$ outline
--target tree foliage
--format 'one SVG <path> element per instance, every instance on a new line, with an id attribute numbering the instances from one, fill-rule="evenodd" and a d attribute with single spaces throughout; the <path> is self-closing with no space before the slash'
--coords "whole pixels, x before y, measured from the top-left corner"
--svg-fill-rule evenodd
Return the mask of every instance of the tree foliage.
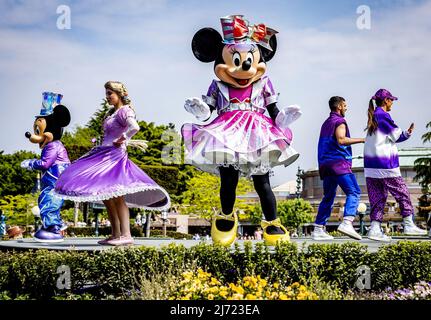
<path id="1" fill-rule="evenodd" d="M 429 188 L 431 184 L 431 156 L 427 156 L 429 157 L 424 157 L 416 159 L 414 163 L 414 168 L 416 172 L 416 176 L 414 178 L 415 181 L 419 181 L 419 183 L 424 190 L 425 193 L 429 191 Z M 422 136 L 422 140 L 424 144 L 431 141 L 431 121 L 425 127 L 430 130 L 423 135 Z"/>
<path id="2" fill-rule="evenodd" d="M 37 173 L 33 171 L 29 171 L 20 167 L 21 162 L 26 159 L 33 159 L 38 157 L 35 153 L 26 151 L 19 151 L 9 155 L 7 154 L 3 154 L 3 151 L 0 151 L 0 170 L 2 178 L 0 181 L 0 197 L 8 195 L 14 195 L 30 193 L 34 187 Z"/>
<path id="3" fill-rule="evenodd" d="M 4 213 L 7 219 L 7 225 L 26 225 L 34 223 L 34 217 L 31 211 L 31 207 L 37 206 L 37 194 L 20 194 L 18 195 L 6 195 L 0 199 L 0 208 Z"/>
<path id="4" fill-rule="evenodd" d="M 219 212 L 221 211 L 220 196 L 220 178 L 215 175 L 204 172 L 199 172 L 187 182 L 187 190 L 183 193 L 182 200 L 184 207 L 181 212 L 190 213 L 195 213 L 204 218 L 209 218 L 213 215 L 215 211 Z M 242 195 L 253 190 L 252 183 L 248 180 L 241 178 L 238 184 L 236 195 Z M 237 198 L 234 210 L 243 210 L 248 208 L 248 206 L 244 200 L 238 199 Z"/>
<path id="5" fill-rule="evenodd" d="M 277 215 L 280 219 L 282 224 L 287 227 L 293 228 L 297 228 L 302 224 L 312 222 L 314 218 L 313 213 L 313 209 L 310 203 L 302 199 L 292 199 L 288 200 L 280 201 L 277 204 Z M 254 210 L 250 212 L 250 218 L 253 223 L 259 224 L 263 217 L 263 215 L 260 203 L 255 206 Z"/>

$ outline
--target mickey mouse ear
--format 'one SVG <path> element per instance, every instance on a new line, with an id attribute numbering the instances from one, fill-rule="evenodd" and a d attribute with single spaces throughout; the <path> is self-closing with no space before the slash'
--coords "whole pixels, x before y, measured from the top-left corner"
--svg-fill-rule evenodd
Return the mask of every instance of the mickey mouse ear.
<path id="1" fill-rule="evenodd" d="M 54 107 L 54 110 L 53 115 L 57 124 L 61 127 L 65 127 L 69 124 L 71 120 L 71 116 L 69 111 L 68 108 L 63 105 L 59 104 Z"/>

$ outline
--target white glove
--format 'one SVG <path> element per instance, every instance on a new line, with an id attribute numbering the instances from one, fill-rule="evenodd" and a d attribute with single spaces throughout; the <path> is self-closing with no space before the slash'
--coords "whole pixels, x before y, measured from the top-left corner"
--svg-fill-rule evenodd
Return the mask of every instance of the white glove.
<path id="1" fill-rule="evenodd" d="M 32 165 L 35 160 L 33 159 L 28 159 L 23 161 L 22 161 L 20 165 L 22 169 L 23 168 L 26 169 L 30 171 L 33 170 Z"/>
<path id="2" fill-rule="evenodd" d="M 210 108 L 202 99 L 195 97 L 191 98 L 187 98 L 185 102 L 184 109 L 185 107 L 186 111 L 194 115 L 198 120 L 202 121 L 206 120 L 211 116 L 211 112 Z"/>
<path id="3" fill-rule="evenodd" d="M 292 106 L 285 107 L 281 109 L 277 116 L 275 121 L 277 126 L 280 128 L 286 128 L 295 121 L 302 115 L 301 109 L 299 106 L 295 105 L 290 105 Z"/>

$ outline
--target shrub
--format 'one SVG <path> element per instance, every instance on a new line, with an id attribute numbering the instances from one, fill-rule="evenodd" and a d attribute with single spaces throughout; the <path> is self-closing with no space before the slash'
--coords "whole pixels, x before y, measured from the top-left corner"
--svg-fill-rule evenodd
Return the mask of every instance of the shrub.
<path id="1" fill-rule="evenodd" d="M 181 273 L 200 269 L 215 278 L 223 286 L 228 287 L 233 298 L 234 289 L 241 285 L 244 291 L 247 277 L 265 280 L 272 293 L 276 284 L 284 290 L 296 283 L 304 285 L 308 290 L 322 299 L 340 299 L 353 292 L 357 278 L 357 268 L 363 264 L 371 268 L 371 282 L 373 290 L 408 288 L 422 281 L 431 282 L 431 242 L 410 242 L 406 241 L 381 247 L 377 252 L 369 253 L 366 247 L 357 243 L 335 244 L 314 244 L 300 250 L 293 243 L 283 243 L 272 250 L 262 244 L 258 244 L 252 248 L 251 243 L 246 242 L 244 248 L 237 245 L 233 248 L 229 248 L 202 243 L 190 248 L 171 244 L 161 248 L 149 247 L 116 248 L 99 252 L 83 252 L 67 251 L 59 252 L 43 250 L 22 252 L 0 252 L 0 296 L 6 299 L 16 299 L 22 297 L 45 299 L 55 297 L 62 299 L 86 299 L 88 294 L 97 299 L 126 298 L 165 298 L 175 295 L 172 290 L 176 287 L 176 297 L 183 297 L 184 290 L 174 286 L 183 280 Z M 61 290 L 57 288 L 58 268 L 62 265 L 69 266 L 71 273 L 72 290 Z M 256 296 L 256 292 L 246 292 Z"/>

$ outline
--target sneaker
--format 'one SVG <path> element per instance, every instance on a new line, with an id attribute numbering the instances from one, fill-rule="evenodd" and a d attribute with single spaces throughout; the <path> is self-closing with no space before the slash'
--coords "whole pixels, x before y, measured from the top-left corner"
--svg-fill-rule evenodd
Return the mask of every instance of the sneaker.
<path id="1" fill-rule="evenodd" d="M 68 227 L 68 225 L 63 221 L 60 227 L 60 231 L 65 231 Z"/>
<path id="2" fill-rule="evenodd" d="M 354 228 L 352 223 L 350 222 L 343 221 L 339 226 L 337 229 L 340 232 L 352 238 L 357 240 L 361 240 L 362 238 L 362 237 L 359 233 L 358 234 Z"/>
<path id="3" fill-rule="evenodd" d="M 333 240 L 334 238 L 334 237 L 328 234 L 323 228 L 319 227 L 315 227 L 312 233 L 311 234 L 313 240 L 318 240 L 316 241 L 323 240 Z"/>
<path id="4" fill-rule="evenodd" d="M 414 223 L 412 219 L 412 216 L 409 216 L 403 219 L 404 229 L 404 233 L 405 235 L 418 236 L 423 236 L 427 235 L 427 230 L 422 229 L 417 227 Z"/>
<path id="5" fill-rule="evenodd" d="M 383 231 L 380 226 L 372 226 L 368 232 L 367 237 L 368 235 L 368 238 L 375 241 L 385 242 L 389 242 L 393 239 L 391 237 L 386 235 Z"/>
<path id="6" fill-rule="evenodd" d="M 38 242 L 49 243 L 56 243 L 64 241 L 64 237 L 61 233 L 60 228 L 59 226 L 51 226 L 47 228 L 42 228 L 37 231 L 34 235 L 34 240 Z"/>

